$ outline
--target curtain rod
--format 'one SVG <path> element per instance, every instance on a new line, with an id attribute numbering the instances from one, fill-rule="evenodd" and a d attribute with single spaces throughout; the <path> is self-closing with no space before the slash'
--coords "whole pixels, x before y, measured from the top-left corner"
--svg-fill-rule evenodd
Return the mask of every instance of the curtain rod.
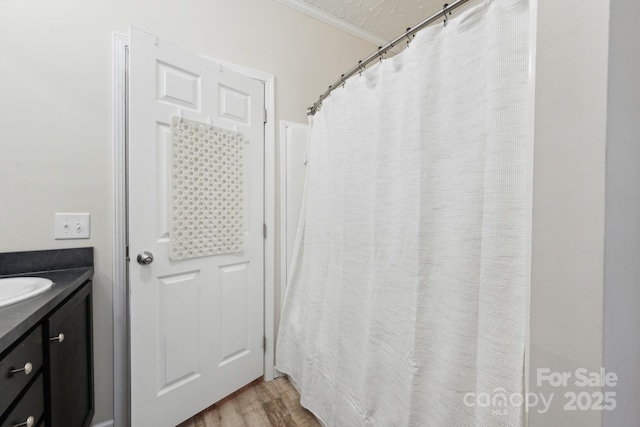
<path id="1" fill-rule="evenodd" d="M 406 32 L 400 35 L 390 42 L 383 46 L 378 47 L 377 51 L 373 53 L 364 59 L 359 61 L 357 65 L 345 73 L 328 88 L 311 107 L 307 108 L 307 115 L 314 115 L 320 108 L 323 100 L 327 98 L 333 90 L 342 85 L 344 85 L 346 80 L 362 70 L 377 58 L 383 59 L 383 55 L 399 43 L 405 39 L 409 42 L 416 33 L 444 16 L 446 25 L 447 15 L 470 0 L 455 0 L 451 5 L 445 4 L 442 10 L 429 17 L 412 28 L 407 28 Z"/>

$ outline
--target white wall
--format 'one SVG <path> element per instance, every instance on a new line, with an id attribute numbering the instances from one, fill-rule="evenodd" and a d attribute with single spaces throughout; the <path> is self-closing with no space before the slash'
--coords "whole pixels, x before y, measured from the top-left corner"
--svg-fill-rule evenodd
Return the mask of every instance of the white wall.
<path id="1" fill-rule="evenodd" d="M 529 417 L 529 427 L 600 426 L 601 415 L 600 411 L 569 411 L 562 409 L 566 401 L 564 393 L 571 390 L 586 391 L 572 387 L 536 387 L 537 368 L 548 368 L 552 371 L 574 373 L 575 369 L 582 368 L 597 372 L 602 365 L 605 168 L 605 151 L 606 139 L 609 0 L 565 0 L 557 2 L 538 1 L 536 88 L 534 153 L 532 247 L 530 391 L 547 395 L 555 394 L 552 407 L 545 415 L 532 408 Z"/>
<path id="2" fill-rule="evenodd" d="M 305 110 L 330 83 L 374 48 L 370 44 L 270 0 L 189 0 L 179 1 L 155 0 L 58 0 L 24 0 L 3 3 L 0 18 L 0 122 L 3 131 L 0 140 L 0 252 L 44 249 L 91 245 L 95 247 L 95 337 L 96 423 L 111 419 L 113 403 L 112 392 L 113 363 L 112 352 L 112 174 L 110 138 L 111 116 L 111 39 L 113 31 L 125 33 L 133 25 L 199 54 L 274 74 L 276 78 L 276 119 L 306 122 Z M 91 240 L 53 241 L 53 212 L 90 212 L 92 216 Z"/>
<path id="3" fill-rule="evenodd" d="M 605 284 L 604 295 L 604 364 L 607 370 L 617 374 L 619 381 L 615 387 L 608 387 L 607 391 L 616 393 L 617 409 L 603 413 L 603 426 L 608 427 L 637 425 L 640 419 L 640 406 L 637 401 L 640 394 L 640 310 L 638 306 L 640 299 L 640 194 L 638 189 L 640 184 L 640 82 L 637 77 L 640 63 L 640 3 L 636 0 L 611 0 L 611 10 L 609 52 L 609 81 L 606 190 Z"/>

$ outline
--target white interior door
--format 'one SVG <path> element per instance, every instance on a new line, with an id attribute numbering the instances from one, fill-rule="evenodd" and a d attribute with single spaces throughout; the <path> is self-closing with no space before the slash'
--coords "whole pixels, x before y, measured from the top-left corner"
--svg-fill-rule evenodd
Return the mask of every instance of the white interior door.
<path id="1" fill-rule="evenodd" d="M 147 33 L 131 28 L 130 33 L 130 48 L 128 122 L 128 199 L 131 367 L 131 413 L 133 426 L 174 426 L 263 374 L 263 295 L 264 281 L 263 242 L 264 88 L 262 83 L 235 73 L 213 61 L 183 50 Z M 240 232 L 242 241 L 238 252 L 174 260 L 170 258 L 171 225 L 176 221 L 175 215 L 188 213 L 190 221 L 215 222 L 217 218 L 201 218 L 199 210 L 188 206 L 172 211 L 172 198 L 178 194 L 172 191 L 178 176 L 171 159 L 178 153 L 172 145 L 171 120 L 181 115 L 184 121 L 195 121 L 241 133 L 244 138 L 239 167 L 241 201 Z M 136 261 L 137 255 L 145 251 L 153 254 L 153 263 L 143 265 Z M 186 224 L 184 241 L 200 238 L 196 227 L 193 236 Z M 214 179 L 219 164 L 206 172 Z M 221 209 L 231 203 L 218 197 Z"/>

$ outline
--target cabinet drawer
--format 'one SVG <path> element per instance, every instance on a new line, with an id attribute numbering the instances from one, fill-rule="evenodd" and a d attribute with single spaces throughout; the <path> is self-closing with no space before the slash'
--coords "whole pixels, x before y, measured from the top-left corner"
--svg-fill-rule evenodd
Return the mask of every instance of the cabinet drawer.
<path id="1" fill-rule="evenodd" d="M 18 425 L 24 425 L 30 417 L 33 417 L 33 426 L 36 426 L 43 417 L 44 411 L 44 392 L 42 375 L 40 374 L 36 380 L 29 388 L 27 392 L 20 400 L 14 408 L 4 420 L 1 427 L 10 427 Z"/>
<path id="2" fill-rule="evenodd" d="M 42 329 L 39 325 L 37 328 L 21 340 L 17 346 L 16 346 L 0 360 L 0 414 L 4 413 L 16 397 L 24 388 L 30 380 L 38 374 L 42 365 L 43 358 L 42 335 Z"/>

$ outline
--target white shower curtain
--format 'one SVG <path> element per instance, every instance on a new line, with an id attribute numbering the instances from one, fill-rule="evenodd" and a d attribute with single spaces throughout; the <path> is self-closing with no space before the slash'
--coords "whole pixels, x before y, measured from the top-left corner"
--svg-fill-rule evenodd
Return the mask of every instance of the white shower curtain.
<path id="1" fill-rule="evenodd" d="M 345 86 L 334 91 L 311 121 L 307 185 L 301 224 L 277 342 L 277 369 L 289 375 L 301 392 L 301 400 L 326 426 L 520 426 L 525 326 L 525 297 L 527 229 L 525 104 L 528 58 L 528 4 L 526 0 L 482 1 L 448 22 L 429 27 L 418 34 L 408 50 L 348 80 Z"/>

